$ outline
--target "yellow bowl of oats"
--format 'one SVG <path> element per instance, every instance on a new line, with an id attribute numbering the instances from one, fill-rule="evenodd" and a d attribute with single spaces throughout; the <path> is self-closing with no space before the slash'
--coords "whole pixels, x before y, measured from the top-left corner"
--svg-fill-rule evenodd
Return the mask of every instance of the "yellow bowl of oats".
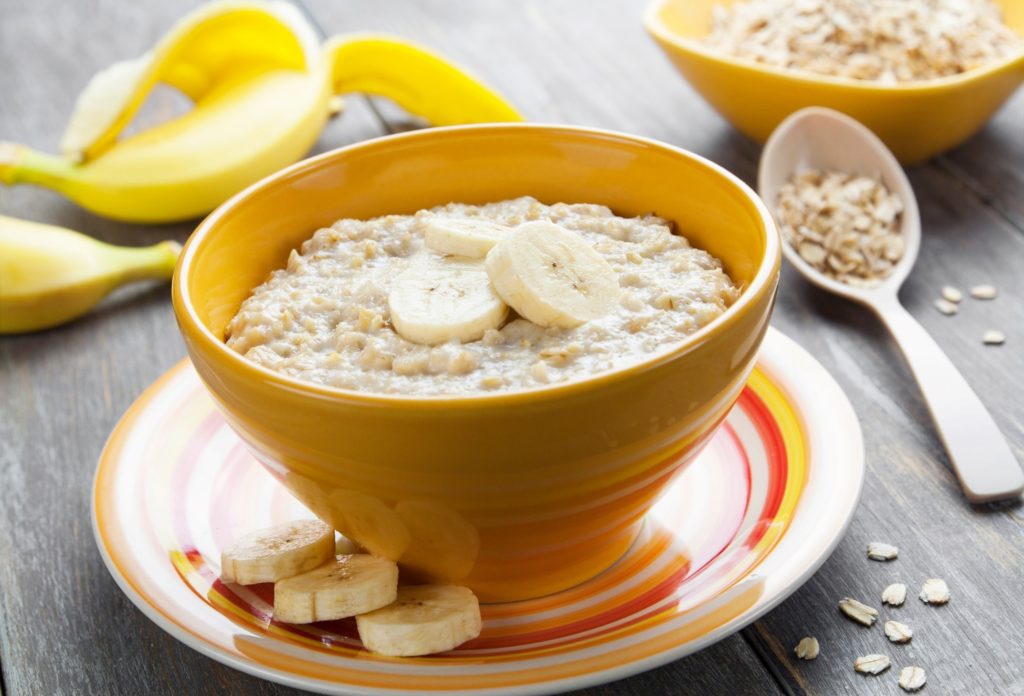
<path id="1" fill-rule="evenodd" d="M 1024 81 L 1024 3 L 1014 0 L 908 0 L 899 4 L 845 0 L 655 0 L 646 9 L 645 26 L 684 77 L 718 111 L 740 131 L 762 143 L 789 114 L 809 106 L 833 107 L 865 124 L 881 138 L 903 164 L 920 163 L 971 138 Z"/>
<path id="2" fill-rule="evenodd" d="M 301 162 L 262 181 L 227 202 L 200 224 L 180 257 L 173 289 L 175 311 L 192 363 L 229 422 L 264 466 L 319 517 L 372 553 L 396 560 L 410 577 L 469 586 L 485 602 L 541 596 L 581 583 L 613 564 L 635 540 L 647 510 L 708 441 L 740 395 L 768 326 L 781 262 L 781 241 L 770 213 L 754 192 L 726 170 L 698 156 L 645 138 L 577 127 L 512 124 L 430 129 L 357 144 Z"/>

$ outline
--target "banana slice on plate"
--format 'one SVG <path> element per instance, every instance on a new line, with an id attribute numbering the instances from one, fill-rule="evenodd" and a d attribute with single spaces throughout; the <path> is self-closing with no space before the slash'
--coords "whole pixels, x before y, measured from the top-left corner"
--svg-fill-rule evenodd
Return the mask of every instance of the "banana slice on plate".
<path id="1" fill-rule="evenodd" d="M 510 227 L 486 220 L 466 218 L 467 219 L 432 219 L 425 222 L 424 241 L 427 247 L 442 254 L 475 258 L 484 258 L 490 250 L 511 231 Z"/>
<path id="2" fill-rule="evenodd" d="M 480 339 L 486 330 L 499 327 L 507 315 L 507 306 L 495 292 L 482 262 L 443 256 L 428 253 L 415 258 L 409 268 L 395 278 L 388 299 L 392 325 L 401 336 L 412 342 L 428 345 L 442 344 L 454 338 L 464 343 Z"/>
<path id="3" fill-rule="evenodd" d="M 340 619 L 375 610 L 389 605 L 396 600 L 398 573 L 397 565 L 392 561 L 367 554 L 337 555 L 334 560 L 308 572 L 274 583 L 274 618 L 282 622 L 300 624 Z"/>
<path id="4" fill-rule="evenodd" d="M 424 655 L 448 651 L 480 634 L 482 623 L 478 599 L 468 588 L 449 585 L 420 585 L 399 587 L 396 601 L 389 606 L 356 617 L 358 632 L 364 647 L 373 652 L 396 657 Z"/>
<path id="5" fill-rule="evenodd" d="M 303 520 L 281 524 L 245 535 L 228 546 L 222 553 L 221 581 L 246 585 L 278 581 L 318 567 L 333 557 L 335 548 L 335 534 L 332 528 L 320 520 Z"/>
<path id="6" fill-rule="evenodd" d="M 609 264 L 583 236 L 548 221 L 535 221 L 520 225 L 496 244 L 486 257 L 485 266 L 493 286 L 503 300 L 525 318 L 540 326 L 570 328 L 601 317 L 612 309 L 618 301 L 620 290 L 616 274 Z"/>

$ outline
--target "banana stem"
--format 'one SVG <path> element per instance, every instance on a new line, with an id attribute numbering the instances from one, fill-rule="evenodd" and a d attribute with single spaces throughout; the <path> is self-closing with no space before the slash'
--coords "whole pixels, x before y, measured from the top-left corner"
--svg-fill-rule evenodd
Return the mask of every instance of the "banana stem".
<path id="1" fill-rule="evenodd" d="M 66 159 L 33 150 L 23 145 L 0 141 L 0 182 L 9 185 L 21 183 L 32 183 L 60 191 L 66 182 L 74 176 L 75 165 Z"/>
<path id="2" fill-rule="evenodd" d="M 171 277 L 179 254 L 181 250 L 181 245 L 174 241 L 168 240 L 152 246 L 139 248 L 108 246 L 106 250 L 109 256 L 113 268 L 119 269 L 118 278 L 121 283 L 137 280 L 150 279 L 166 279 Z"/>

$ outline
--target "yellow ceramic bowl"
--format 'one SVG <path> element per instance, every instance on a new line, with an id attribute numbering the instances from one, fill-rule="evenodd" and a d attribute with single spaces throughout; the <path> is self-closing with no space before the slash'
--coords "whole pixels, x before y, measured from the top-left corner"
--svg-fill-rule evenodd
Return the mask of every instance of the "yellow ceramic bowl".
<path id="1" fill-rule="evenodd" d="M 872 129 L 904 164 L 916 164 L 955 146 L 974 135 L 1024 80 L 1024 48 L 1009 58 L 956 76 L 917 82 L 886 85 L 772 67 L 710 51 L 701 42 L 710 29 L 712 7 L 717 4 L 730 4 L 735 0 L 654 0 L 645 13 L 645 26 L 684 77 L 721 114 L 741 132 L 763 143 L 779 123 L 790 114 L 808 106 L 826 106 L 850 115 Z M 1020 0 L 995 0 L 1002 8 L 1005 22 L 1019 34 L 1024 35 L 1024 3 Z"/>
<path id="2" fill-rule="evenodd" d="M 183 252 L 174 280 L 174 308 L 193 364 L 229 422 L 268 470 L 316 513 L 368 549 L 398 559 L 412 575 L 468 584 L 486 601 L 541 596 L 577 584 L 611 565 L 632 543 L 645 512 L 720 423 L 745 383 L 768 323 L 780 266 L 780 241 L 769 212 L 751 189 L 721 168 L 697 156 L 657 142 L 610 132 L 568 127 L 516 124 L 433 129 L 365 142 L 306 160 L 258 183 L 221 206 L 198 227 Z M 635 366 L 574 383 L 513 393 L 458 397 L 403 397 L 341 390 L 298 381 L 249 362 L 224 345 L 224 328 L 250 290 L 285 263 L 290 250 L 336 218 L 405 213 L 453 201 L 484 203 L 528 194 L 546 202 L 595 202 L 628 216 L 652 212 L 675 221 L 693 242 L 722 259 L 733 279 L 744 286 L 743 294 L 726 313 L 674 349 Z"/>

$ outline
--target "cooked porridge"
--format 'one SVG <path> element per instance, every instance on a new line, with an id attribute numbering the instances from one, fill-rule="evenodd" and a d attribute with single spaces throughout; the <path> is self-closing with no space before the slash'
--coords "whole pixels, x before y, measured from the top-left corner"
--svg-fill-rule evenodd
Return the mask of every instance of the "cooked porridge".
<path id="1" fill-rule="evenodd" d="M 319 231 L 290 254 L 287 267 L 276 271 L 244 301 L 227 328 L 227 345 L 253 362 L 293 377 L 330 386 L 370 392 L 415 395 L 462 394 L 527 389 L 582 378 L 635 363 L 680 341 L 720 315 L 740 294 L 718 260 L 674 232 L 669 221 L 653 216 L 619 218 L 604 206 L 588 204 L 547 204 L 526 197 L 478 206 L 454 203 L 408 215 L 392 215 L 369 220 L 342 219 Z"/>
<path id="2" fill-rule="evenodd" d="M 937 78 L 961 73 L 1004 58 L 1023 49 L 1024 40 L 1003 22 L 1000 8 L 991 0 L 742 0 L 728 6 L 714 5 L 713 24 L 705 43 L 715 50 L 769 65 L 843 77 L 889 83 Z"/>

